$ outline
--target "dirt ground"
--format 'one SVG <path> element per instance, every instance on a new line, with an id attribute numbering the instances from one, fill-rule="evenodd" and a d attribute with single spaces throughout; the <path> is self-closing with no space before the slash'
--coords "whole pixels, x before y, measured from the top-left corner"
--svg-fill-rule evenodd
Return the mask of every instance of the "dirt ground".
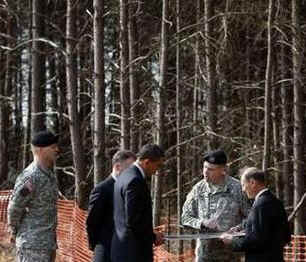
<path id="1" fill-rule="evenodd" d="M 0 262 L 13 262 L 15 258 L 14 253 L 15 251 L 13 246 L 8 244 L 4 244 L 0 243 Z"/>

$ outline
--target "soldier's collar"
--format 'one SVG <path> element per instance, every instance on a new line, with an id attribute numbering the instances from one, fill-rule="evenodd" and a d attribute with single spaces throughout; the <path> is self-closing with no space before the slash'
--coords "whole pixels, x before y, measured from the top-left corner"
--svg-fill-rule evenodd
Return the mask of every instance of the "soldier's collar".
<path id="1" fill-rule="evenodd" d="M 39 170 L 43 173 L 49 176 L 52 176 L 53 172 L 51 171 L 53 170 L 47 169 L 43 167 L 37 162 L 35 162 L 36 165 Z"/>
<path id="2" fill-rule="evenodd" d="M 228 191 L 228 177 L 226 174 L 224 181 L 224 183 L 220 185 L 214 185 L 210 183 L 207 183 L 209 191 L 209 193 L 213 193 L 226 192 Z"/>

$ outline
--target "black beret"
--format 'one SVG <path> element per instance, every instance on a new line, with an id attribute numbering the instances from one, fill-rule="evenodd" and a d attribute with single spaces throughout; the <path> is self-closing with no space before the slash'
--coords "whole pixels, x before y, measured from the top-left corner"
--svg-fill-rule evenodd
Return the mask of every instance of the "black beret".
<path id="1" fill-rule="evenodd" d="M 58 135 L 56 135 L 51 132 L 47 130 L 43 130 L 45 131 L 40 131 L 34 134 L 32 138 L 31 143 L 33 146 L 40 147 L 45 147 L 49 146 L 58 142 Z"/>
<path id="2" fill-rule="evenodd" d="M 214 150 L 216 151 L 211 151 L 205 154 L 204 157 L 204 161 L 206 161 L 212 164 L 221 165 L 225 165 L 227 162 L 227 157 L 224 151 L 222 150 Z"/>

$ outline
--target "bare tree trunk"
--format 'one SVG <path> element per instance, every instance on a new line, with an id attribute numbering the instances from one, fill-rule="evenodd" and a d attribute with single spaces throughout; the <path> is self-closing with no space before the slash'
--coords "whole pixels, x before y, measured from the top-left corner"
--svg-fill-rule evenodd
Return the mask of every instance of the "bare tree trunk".
<path id="1" fill-rule="evenodd" d="M 66 69 L 67 91 L 67 97 L 68 109 L 70 124 L 71 143 L 72 145 L 73 159 L 75 170 L 76 200 L 80 208 L 85 209 L 87 204 L 86 185 L 86 166 L 84 156 L 84 152 L 82 144 L 81 136 L 80 123 L 78 114 L 77 103 L 77 90 L 78 86 L 77 81 L 78 76 L 77 71 L 77 59 L 75 54 L 76 38 L 76 21 L 77 17 L 76 10 L 78 1 L 72 0 L 67 0 L 67 20 L 66 33 L 67 37 L 66 48 Z"/>
<path id="2" fill-rule="evenodd" d="M 214 0 L 204 0 L 205 6 L 205 39 L 206 61 L 207 83 L 208 92 L 207 105 L 207 114 L 209 132 L 210 132 L 209 136 L 209 140 L 208 144 L 210 149 L 215 149 L 218 145 L 217 139 L 215 135 L 217 127 L 218 106 L 217 99 L 217 83 L 215 54 L 213 46 L 214 46 L 212 42 L 214 38 L 214 23 L 211 19 L 215 14 L 214 6 L 215 2 Z"/>
<path id="3" fill-rule="evenodd" d="M 55 58 L 53 55 L 52 57 L 48 57 L 49 71 L 49 78 L 52 79 L 50 85 L 50 106 L 52 114 L 51 114 L 50 118 L 52 119 L 53 126 L 53 131 L 56 133 L 58 133 L 59 129 L 59 117 L 57 113 L 58 103 L 58 95 L 56 83 L 55 78 L 56 80 L 56 63 Z"/>
<path id="4" fill-rule="evenodd" d="M 272 58 L 273 56 L 272 31 L 274 20 L 274 0 L 269 0 L 269 10 L 268 24 L 267 26 L 268 30 L 268 34 L 267 36 L 268 40 L 267 44 L 268 48 L 267 59 L 266 69 L 265 84 L 265 125 L 264 146 L 264 150 L 262 168 L 264 171 L 268 169 L 270 165 L 271 151 L 271 147 L 270 143 L 271 139 L 271 129 L 272 125 L 271 120 L 271 94 L 272 86 L 271 82 L 272 76 Z"/>
<path id="5" fill-rule="evenodd" d="M 180 14 L 181 10 L 180 5 L 180 0 L 176 0 L 176 31 L 177 35 L 176 52 L 176 123 L 177 149 L 176 153 L 177 163 L 177 220 L 178 228 L 177 233 L 180 234 L 182 232 L 180 220 L 182 204 L 182 176 L 183 170 L 182 151 L 181 140 L 182 142 L 181 125 L 182 121 L 181 116 L 182 105 L 181 104 L 181 68 L 180 63 L 181 65 L 180 42 L 180 33 L 181 21 Z M 183 251 L 183 241 L 179 241 L 178 252 L 180 255 Z"/>
<path id="6" fill-rule="evenodd" d="M 9 116 L 10 112 L 9 108 L 10 102 L 9 92 L 11 92 L 12 86 L 11 77 L 12 79 L 11 61 L 12 59 L 10 51 L 5 55 L 0 51 L 0 61 L 3 74 L 4 75 L 0 75 L 1 80 L 0 81 L 0 102 L 1 100 L 0 107 L 0 185 L 5 182 L 8 176 L 8 167 L 9 155 L 8 157 L 9 151 L 8 152 L 9 144 L 9 139 L 8 130 L 10 129 Z M 8 38 L 7 42 L 0 40 L 2 44 L 6 45 L 11 48 L 11 39 L 14 37 L 11 35 L 12 21 L 13 19 L 9 13 L 8 13 L 4 19 L 7 21 L 6 27 L 6 32 L 3 32 L 3 34 L 7 34 L 11 38 Z M 3 24 L 0 30 L 5 27 Z"/>
<path id="7" fill-rule="evenodd" d="M 292 114 L 293 92 L 290 84 L 282 80 L 281 87 L 281 100 L 282 116 L 281 121 L 282 135 L 281 133 L 282 141 L 282 147 L 283 161 L 282 170 L 283 194 L 283 199 L 285 206 L 292 206 L 293 202 L 293 189 L 292 185 L 293 171 L 292 154 L 293 156 L 292 143 L 293 132 L 292 125 Z M 288 66 L 289 61 L 287 59 L 289 56 L 289 51 L 287 51 L 287 46 L 283 45 L 282 44 L 280 53 L 281 73 L 281 79 L 288 79 Z M 282 40 L 286 41 L 282 36 Z"/>
<path id="8" fill-rule="evenodd" d="M 166 91 L 167 76 L 168 60 L 167 54 L 168 50 L 168 27 L 167 23 L 168 19 L 168 0 L 164 0 L 163 2 L 161 38 L 160 64 L 160 77 L 159 90 L 157 110 L 157 124 L 158 128 L 157 133 L 157 142 L 161 147 L 165 149 L 165 128 L 164 124 L 165 122 L 164 117 L 165 111 Z M 160 224 L 160 220 L 161 192 L 162 192 L 161 187 L 161 178 L 158 176 L 154 176 L 153 204 L 153 225 L 156 226 Z"/>
<path id="9" fill-rule="evenodd" d="M 304 176 L 305 168 L 304 150 L 305 144 L 305 123 L 304 125 L 305 117 L 305 100 L 303 88 L 303 80 L 301 67 L 303 62 L 303 46 L 301 34 L 302 32 L 301 24 L 299 16 L 300 12 L 301 2 L 297 0 L 292 0 L 292 28 L 293 32 L 292 36 L 293 70 L 294 98 L 294 148 L 293 146 L 294 154 L 294 207 L 298 204 L 305 191 L 305 174 Z M 303 208 L 296 215 L 294 222 L 294 234 L 305 234 L 305 222 Z"/>
<path id="10" fill-rule="evenodd" d="M 26 120 L 26 124 L 24 132 L 23 143 L 23 161 L 22 165 L 23 169 L 29 164 L 30 158 L 30 146 L 31 126 L 31 104 L 32 90 L 31 85 L 30 83 L 27 97 L 26 115 L 27 113 Z M 31 83 L 31 78 L 29 75 L 29 80 L 27 80 Z M 30 58 L 31 60 L 31 55 Z"/>
<path id="11" fill-rule="evenodd" d="M 104 81 L 105 77 L 104 72 L 104 0 L 93 0 L 94 12 L 94 62 L 95 78 L 94 82 L 95 92 L 95 109 L 94 140 L 94 183 L 95 185 L 101 181 L 106 171 L 105 146 L 105 86 Z"/>
<path id="12" fill-rule="evenodd" d="M 193 136 L 197 136 L 198 128 L 197 129 L 198 121 L 198 110 L 199 112 L 198 104 L 198 100 L 200 84 L 200 76 L 199 72 L 200 64 L 200 32 L 201 28 L 199 24 L 200 24 L 201 14 L 201 0 L 197 0 L 196 13 L 196 23 L 198 24 L 197 29 L 198 31 L 195 39 L 195 61 L 194 68 L 195 72 L 194 79 L 193 102 L 193 128 L 192 126 L 193 133 L 192 131 Z M 198 142 L 195 138 L 192 143 L 192 178 L 197 177 L 199 172 L 198 167 L 199 169 L 198 162 Z"/>
<path id="13" fill-rule="evenodd" d="M 32 35 L 33 39 L 32 50 L 32 100 L 31 104 L 32 108 L 31 127 L 32 133 L 41 130 L 45 128 L 45 65 L 44 44 L 37 39 L 45 37 L 45 27 L 44 23 L 45 7 L 45 1 L 37 0 L 33 0 L 33 20 Z"/>
<path id="14" fill-rule="evenodd" d="M 31 105 L 32 97 L 32 64 L 33 66 L 32 57 L 32 45 L 28 45 L 29 61 L 29 72 L 28 79 L 27 79 L 29 90 L 28 88 L 27 96 L 26 111 L 26 123 L 23 136 L 23 157 L 22 168 L 24 169 L 29 164 L 30 158 L 30 143 L 31 129 L 32 131 L 31 124 L 31 117 L 32 109 Z M 32 26 L 32 21 L 31 16 L 29 13 L 28 19 L 30 24 L 30 29 Z M 30 0 L 29 3 L 29 9 L 32 10 L 32 1 Z M 30 34 L 29 38 L 32 39 L 32 35 L 33 31 L 31 32 L 30 30 Z"/>
<path id="15" fill-rule="evenodd" d="M 280 147 L 280 130 L 279 119 L 281 119 L 281 116 L 280 109 L 278 101 L 280 101 L 280 97 L 279 90 L 273 87 L 272 92 L 272 97 L 271 95 L 272 103 L 272 107 L 271 107 L 273 114 L 272 112 L 273 118 L 272 116 L 273 130 L 273 163 L 274 169 L 273 173 L 274 173 L 275 188 L 276 194 L 278 198 L 282 199 L 283 195 L 283 185 L 281 172 L 280 157 L 281 152 Z M 274 76 L 273 78 L 272 82 L 274 82 Z"/>
<path id="16" fill-rule="evenodd" d="M 134 152 L 138 152 L 139 142 L 139 127 L 140 117 L 139 119 L 140 111 L 139 100 L 140 94 L 139 79 L 138 81 L 139 75 L 136 60 L 139 55 L 138 48 L 138 42 L 137 25 L 136 21 L 137 17 L 137 13 L 141 11 L 136 9 L 135 5 L 135 1 L 129 0 L 129 14 L 128 29 L 129 45 L 128 43 L 129 49 L 129 79 L 131 107 L 131 137 L 130 150 Z M 141 5 L 140 2 L 136 4 Z"/>
<path id="17" fill-rule="evenodd" d="M 130 106 L 128 74 L 129 70 L 128 69 L 128 60 L 129 62 L 128 55 L 128 0 L 120 0 L 120 85 L 121 119 L 121 149 L 129 149 L 130 145 L 130 126 L 129 121 L 130 115 Z"/>

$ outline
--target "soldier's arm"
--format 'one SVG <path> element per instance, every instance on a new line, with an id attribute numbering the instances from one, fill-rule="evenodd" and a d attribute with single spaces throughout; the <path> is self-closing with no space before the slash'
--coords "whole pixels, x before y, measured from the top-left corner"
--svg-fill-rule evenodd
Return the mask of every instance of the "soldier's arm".
<path id="1" fill-rule="evenodd" d="M 245 194 L 244 194 L 241 189 L 240 193 L 241 197 L 241 199 L 240 210 L 242 218 L 242 221 L 240 225 L 239 224 L 239 229 L 242 230 L 245 228 L 246 223 L 248 215 L 250 211 L 251 206 L 250 202 Z"/>
<path id="2" fill-rule="evenodd" d="M 184 226 L 188 226 L 197 229 L 201 229 L 202 219 L 199 218 L 198 211 L 198 197 L 196 193 L 196 189 L 194 187 L 189 193 L 186 198 L 186 200 L 183 206 L 181 218 L 181 221 Z"/>
<path id="3" fill-rule="evenodd" d="M 26 212 L 26 209 L 29 203 L 33 197 L 34 191 L 34 186 L 33 179 L 29 178 L 28 179 L 17 181 L 16 183 L 9 202 L 8 207 L 8 215 L 7 219 L 8 219 L 9 230 L 14 237 L 17 233 L 21 222 L 23 217 Z"/>

